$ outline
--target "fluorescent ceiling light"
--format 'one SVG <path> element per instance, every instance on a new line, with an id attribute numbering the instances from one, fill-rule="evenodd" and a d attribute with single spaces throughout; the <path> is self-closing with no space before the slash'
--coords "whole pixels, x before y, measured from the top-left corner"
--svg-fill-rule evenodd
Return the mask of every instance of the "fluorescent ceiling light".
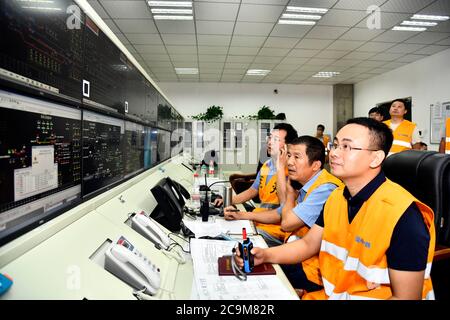
<path id="1" fill-rule="evenodd" d="M 449 16 L 445 16 L 429 15 L 417 15 L 417 14 L 410 18 L 412 19 L 423 20 L 440 21 L 446 21 L 450 19 L 450 17 Z"/>
<path id="2" fill-rule="evenodd" d="M 286 11 L 288 12 L 292 12 L 309 13 L 313 13 L 324 14 L 328 12 L 328 9 L 320 8 L 299 7 L 291 6 L 287 6 Z"/>
<path id="3" fill-rule="evenodd" d="M 322 16 L 318 15 L 314 15 L 296 14 L 292 14 L 284 13 L 281 18 L 284 19 L 295 19 L 312 20 L 320 20 Z"/>
<path id="4" fill-rule="evenodd" d="M 270 74 L 271 70 L 255 69 L 248 69 L 246 75 L 255 76 L 266 76 L 269 72 Z"/>
<path id="5" fill-rule="evenodd" d="M 278 22 L 278 24 L 285 24 L 302 25 L 315 25 L 316 23 L 315 21 L 311 21 L 293 20 L 284 20 L 280 19 Z"/>
<path id="6" fill-rule="evenodd" d="M 192 7 L 192 2 L 190 1 L 147 1 L 148 5 L 152 7 Z"/>
<path id="7" fill-rule="evenodd" d="M 19 0 L 17 1 L 24 2 L 40 3 L 54 3 L 54 1 L 52 0 Z"/>
<path id="8" fill-rule="evenodd" d="M 159 8 L 152 8 L 151 11 L 154 14 L 192 14 L 192 9 L 177 9 Z"/>
<path id="9" fill-rule="evenodd" d="M 402 25 L 411 26 L 415 26 L 432 27 L 438 25 L 438 23 L 436 22 L 418 21 L 404 21 L 400 24 Z"/>
<path id="10" fill-rule="evenodd" d="M 408 31 L 421 32 L 427 30 L 427 28 L 423 27 L 408 27 L 396 26 L 391 30 L 398 31 Z"/>
<path id="11" fill-rule="evenodd" d="M 335 76 L 340 75 L 340 72 L 320 72 L 316 74 L 312 77 L 317 78 L 330 78 Z"/>
<path id="12" fill-rule="evenodd" d="M 193 20 L 193 16 L 189 16 L 175 15 L 155 15 L 153 16 L 154 20 Z"/>
<path id="13" fill-rule="evenodd" d="M 189 74 L 194 75 L 199 73 L 198 68 L 175 68 L 176 73 L 181 75 L 182 74 Z"/>

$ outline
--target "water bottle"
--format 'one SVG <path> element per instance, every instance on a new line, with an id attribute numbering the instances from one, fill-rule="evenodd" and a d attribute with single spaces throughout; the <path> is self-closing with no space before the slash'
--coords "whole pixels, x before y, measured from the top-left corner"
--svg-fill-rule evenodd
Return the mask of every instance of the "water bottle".
<path id="1" fill-rule="evenodd" d="M 201 171 L 200 174 L 202 177 L 206 174 L 207 170 L 207 168 L 205 164 L 204 163 L 201 167 Z"/>
<path id="2" fill-rule="evenodd" d="M 232 187 L 230 186 L 224 186 L 223 199 L 223 204 L 224 208 L 228 207 L 228 206 L 232 205 Z"/>
<path id="3" fill-rule="evenodd" d="M 210 160 L 209 165 L 209 175 L 213 175 L 215 174 L 214 161 L 212 160 Z"/>

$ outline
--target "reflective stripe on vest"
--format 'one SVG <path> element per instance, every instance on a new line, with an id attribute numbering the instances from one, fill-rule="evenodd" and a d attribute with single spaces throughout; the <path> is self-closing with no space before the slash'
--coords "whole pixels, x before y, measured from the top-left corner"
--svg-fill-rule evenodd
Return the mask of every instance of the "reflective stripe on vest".
<path id="1" fill-rule="evenodd" d="M 446 137 L 445 152 L 446 154 L 450 154 L 450 118 L 447 118 L 446 123 Z"/>
<path id="2" fill-rule="evenodd" d="M 422 292 L 422 298 L 433 298 L 430 275 L 435 245 L 434 215 L 431 209 L 416 199 L 404 189 L 387 179 L 363 205 L 351 223 L 348 222 L 348 203 L 343 195 L 344 187 L 337 188 L 330 196 L 325 205 L 324 214 L 324 227 L 319 257 L 322 280 L 324 284 L 325 292 L 329 299 L 386 299 L 392 297 L 386 251 L 389 247 L 395 227 L 407 208 L 414 202 L 421 213 L 430 234 L 426 269 L 424 273 L 424 282 Z"/>
<path id="3" fill-rule="evenodd" d="M 412 148 L 412 142 L 413 134 L 416 124 L 407 120 L 403 120 L 393 133 L 394 139 L 392 146 L 390 150 L 389 155 L 410 149 Z M 383 122 L 391 128 L 391 120 Z"/>

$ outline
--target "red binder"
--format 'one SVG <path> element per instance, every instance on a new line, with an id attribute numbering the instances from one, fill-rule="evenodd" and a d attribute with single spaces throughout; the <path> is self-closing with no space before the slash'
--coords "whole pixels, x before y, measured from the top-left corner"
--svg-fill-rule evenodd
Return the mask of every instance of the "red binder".
<path id="1" fill-rule="evenodd" d="M 223 256 L 218 258 L 218 271 L 220 276 L 223 276 L 234 275 L 232 268 L 231 261 L 232 256 L 228 255 L 229 256 Z M 272 264 L 262 264 L 254 267 L 252 272 L 247 274 L 248 276 L 255 275 L 274 275 L 276 274 L 276 270 L 274 268 Z"/>

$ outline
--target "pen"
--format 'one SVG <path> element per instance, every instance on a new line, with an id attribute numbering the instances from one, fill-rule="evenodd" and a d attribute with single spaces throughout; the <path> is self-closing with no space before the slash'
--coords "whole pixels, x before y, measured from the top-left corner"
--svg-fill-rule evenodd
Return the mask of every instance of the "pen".
<path id="1" fill-rule="evenodd" d="M 230 209 L 225 211 L 229 212 L 240 212 L 240 210 L 236 209 Z"/>

